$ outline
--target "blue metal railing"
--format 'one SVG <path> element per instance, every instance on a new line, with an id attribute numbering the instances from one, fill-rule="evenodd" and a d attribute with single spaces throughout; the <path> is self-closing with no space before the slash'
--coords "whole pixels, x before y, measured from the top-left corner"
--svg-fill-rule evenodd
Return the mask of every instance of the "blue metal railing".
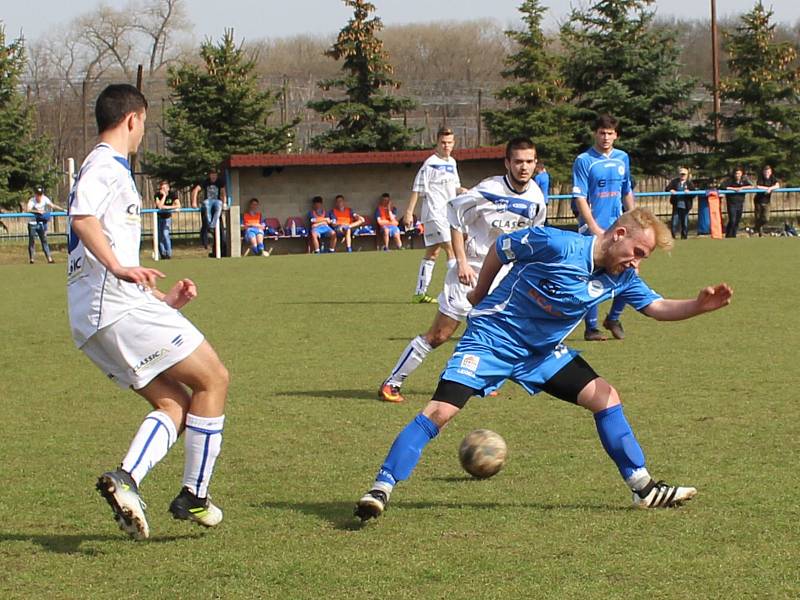
<path id="1" fill-rule="evenodd" d="M 703 199 L 711 190 L 723 197 L 728 194 L 745 194 L 749 195 L 765 192 L 757 188 L 749 188 L 744 190 L 706 189 L 678 192 L 635 192 L 634 196 L 638 199 L 640 204 L 649 208 L 659 217 L 668 218 L 672 211 L 671 204 L 664 199 L 676 196 L 696 196 Z M 182 238 L 198 235 L 200 229 L 199 208 L 182 208 L 173 212 L 172 238 Z M 788 196 L 776 202 L 773 195 L 772 214 L 800 218 L 800 197 L 788 195 L 800 193 L 800 187 L 785 187 L 774 190 L 771 194 Z M 548 219 L 554 225 L 574 223 L 574 217 L 571 211 L 565 208 L 563 201 L 573 199 L 573 194 L 554 194 L 549 196 Z M 50 213 L 53 225 L 47 235 L 57 238 L 66 238 L 66 214 L 63 210 Z M 18 223 L 14 231 L 5 231 L 0 227 L 0 241 L 28 239 L 27 228 Z M 0 214 L 0 221 L 35 218 L 34 212 L 9 212 Z M 144 239 L 152 239 L 153 233 L 152 218 L 142 219 L 142 235 Z M 156 208 L 141 209 L 142 216 L 158 212 Z M 752 214 L 752 206 L 745 206 L 745 214 Z M 694 205 L 692 215 L 697 216 L 698 205 Z"/>

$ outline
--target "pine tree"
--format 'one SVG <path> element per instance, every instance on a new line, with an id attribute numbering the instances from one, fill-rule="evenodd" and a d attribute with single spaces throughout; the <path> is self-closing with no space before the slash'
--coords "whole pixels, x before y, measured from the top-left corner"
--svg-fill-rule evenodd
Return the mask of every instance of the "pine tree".
<path id="1" fill-rule="evenodd" d="M 34 186 L 39 185 L 49 186 L 56 181 L 56 172 L 51 163 L 52 149 L 48 137 L 37 134 L 35 115 L 33 110 L 20 92 L 20 80 L 26 64 L 25 47 L 22 39 L 17 39 L 7 44 L 4 29 L 0 24 L 0 206 L 17 209 L 21 202 L 32 196 Z"/>
<path id="2" fill-rule="evenodd" d="M 199 181 L 211 167 L 217 167 L 232 154 L 284 152 L 292 141 L 293 129 L 298 120 L 279 127 L 271 127 L 265 124 L 280 94 L 260 91 L 255 71 L 256 57 L 248 55 L 240 46 L 236 46 L 232 31 L 227 29 L 218 45 L 207 39 L 201 46 L 200 55 L 203 62 L 201 67 L 186 63 L 170 68 L 168 73 L 171 104 L 166 110 L 164 133 L 167 140 L 167 155 L 146 154 L 145 168 L 148 172 L 183 186 Z"/>
<path id="3" fill-rule="evenodd" d="M 772 22 L 773 13 L 758 2 L 751 11 L 741 17 L 741 22 L 732 33 L 726 35 L 726 48 L 730 75 L 721 82 L 720 95 L 722 102 L 731 107 L 732 113 L 720 115 L 720 123 L 729 138 L 715 147 L 713 166 L 727 172 L 740 163 L 759 173 L 763 164 L 770 164 L 783 176 L 797 176 L 800 165 L 800 70 L 797 65 L 798 47 L 790 42 L 776 42 L 775 37 L 776 24 Z"/>
<path id="4" fill-rule="evenodd" d="M 381 40 L 375 36 L 384 26 L 378 17 L 369 18 L 375 9 L 374 5 L 364 0 L 342 0 L 345 4 L 353 8 L 354 14 L 339 34 L 335 43 L 325 54 L 336 60 L 343 60 L 341 77 L 320 81 L 318 86 L 325 91 L 335 88 L 343 90 L 344 99 L 325 99 L 308 103 L 309 107 L 322 115 L 323 119 L 336 122 L 335 127 L 311 139 L 311 144 L 314 148 L 339 152 L 406 149 L 412 146 L 410 140 L 417 131 L 391 118 L 415 107 L 415 102 L 409 98 L 391 95 L 388 91 L 399 88 L 400 84 L 391 77 L 393 72 Z"/>
<path id="5" fill-rule="evenodd" d="M 555 179 L 568 180 L 571 173 L 571 166 L 578 149 L 578 141 L 569 135 L 574 110 L 568 101 L 572 94 L 565 85 L 560 66 L 561 57 L 549 49 L 549 42 L 542 30 L 542 20 L 546 10 L 539 0 L 525 0 L 519 8 L 526 29 L 506 31 L 506 35 L 517 44 L 518 50 L 506 59 L 507 69 L 502 73 L 503 77 L 515 81 L 496 93 L 497 98 L 511 102 L 513 106 L 507 110 L 496 110 L 484 111 L 482 115 L 491 134 L 496 141 L 503 142 L 518 136 L 531 137 L 537 146 L 538 155 L 546 161 L 548 170 Z"/>
<path id="6" fill-rule="evenodd" d="M 649 174 L 662 173 L 670 165 L 684 160 L 685 146 L 691 139 L 690 121 L 699 106 L 690 99 L 696 81 L 682 74 L 675 32 L 658 28 L 654 22 L 654 12 L 648 9 L 655 0 L 599 0 L 585 10 L 573 10 L 570 19 L 561 29 L 561 41 L 567 52 L 564 68 L 567 83 L 574 91 L 573 102 L 580 111 L 586 142 L 590 140 L 590 125 L 597 113 L 609 113 L 619 118 L 621 130 L 620 146 L 629 152 L 634 168 Z"/>

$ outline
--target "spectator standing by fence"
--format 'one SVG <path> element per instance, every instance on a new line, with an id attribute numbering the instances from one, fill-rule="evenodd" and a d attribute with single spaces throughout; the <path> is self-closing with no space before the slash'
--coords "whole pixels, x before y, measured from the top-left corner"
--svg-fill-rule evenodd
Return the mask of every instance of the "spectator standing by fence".
<path id="1" fill-rule="evenodd" d="M 768 224 L 770 211 L 771 193 L 780 187 L 780 183 L 773 171 L 771 165 L 765 165 L 757 180 L 757 188 L 765 191 L 755 194 L 754 199 L 754 229 L 760 238 L 763 233 L 763 226 Z"/>
<path id="2" fill-rule="evenodd" d="M 160 257 L 164 259 L 171 259 L 172 254 L 171 235 L 171 226 L 173 214 L 180 209 L 181 205 L 177 192 L 171 189 L 169 182 L 162 179 L 159 183 L 159 188 L 154 198 L 155 205 L 158 210 L 157 217 L 158 243 Z"/>
<path id="3" fill-rule="evenodd" d="M 737 193 L 729 193 L 725 195 L 728 218 L 725 234 L 725 238 L 736 238 L 743 211 L 744 203 L 747 194 L 742 191 L 753 187 L 752 182 L 744 176 L 744 168 L 738 165 L 734 170 L 730 178 L 723 186 L 725 190 L 733 190 Z"/>
<path id="4" fill-rule="evenodd" d="M 695 185 L 689 177 L 689 170 L 685 167 L 678 168 L 678 176 L 670 181 L 664 191 L 671 192 L 670 202 L 672 206 L 671 227 L 671 231 L 673 239 L 677 237 L 679 228 L 681 239 L 687 239 L 688 235 L 688 217 L 692 207 L 694 196 L 692 195 L 679 194 L 678 192 L 685 192 L 696 189 Z"/>
<path id="5" fill-rule="evenodd" d="M 27 205 L 27 211 L 33 213 L 33 217 L 28 224 L 28 243 L 29 263 L 35 263 L 35 239 L 37 235 L 41 243 L 42 249 L 48 263 L 54 263 L 47 240 L 47 232 L 48 226 L 51 216 L 52 209 L 65 210 L 56 205 L 45 195 L 42 186 L 37 186 L 34 191 L 34 196 L 29 199 Z"/>

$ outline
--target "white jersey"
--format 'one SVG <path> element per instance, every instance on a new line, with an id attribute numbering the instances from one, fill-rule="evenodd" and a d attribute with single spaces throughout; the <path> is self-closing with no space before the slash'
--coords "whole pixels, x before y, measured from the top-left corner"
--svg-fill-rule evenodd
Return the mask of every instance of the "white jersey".
<path id="1" fill-rule="evenodd" d="M 36 196 L 30 198 L 27 203 L 27 211 L 35 213 L 39 216 L 34 216 L 29 222 L 33 224 L 39 222 L 39 219 L 45 219 L 41 215 L 50 212 L 48 208 L 53 206 L 52 201 L 47 196 L 42 194 L 40 199 L 37 200 Z"/>
<path id="2" fill-rule="evenodd" d="M 70 195 L 68 213 L 70 217 L 85 215 L 96 217 L 119 263 L 127 267 L 139 266 L 139 254 L 141 231 L 140 213 L 141 198 L 135 186 L 127 160 L 107 144 L 101 142 L 84 160 Z M 67 291 L 70 323 L 74 341 L 80 348 L 100 329 L 114 323 L 132 310 L 149 302 L 158 302 L 149 291 L 135 284 L 122 281 L 113 276 L 83 244 L 70 228 Z"/>
<path id="3" fill-rule="evenodd" d="M 517 192 L 509 183 L 506 176 L 494 176 L 483 180 L 477 185 L 448 203 L 448 219 L 452 228 L 466 235 L 465 248 L 468 261 L 475 271 L 480 269 L 486 256 L 498 237 L 502 234 L 533 226 L 543 225 L 546 217 L 546 204 L 540 188 L 531 180 L 523 192 Z"/>
<path id="4" fill-rule="evenodd" d="M 27 203 L 27 211 L 30 212 L 42 212 L 40 213 L 48 212 L 48 207 L 52 207 L 53 205 L 52 201 L 45 195 L 42 195 L 38 201 L 35 196 L 30 198 Z"/>
<path id="5" fill-rule="evenodd" d="M 433 153 L 423 164 L 416 176 L 411 190 L 422 196 L 422 206 L 420 219 L 423 224 L 439 219 L 446 220 L 447 202 L 456 196 L 457 190 L 461 185 L 456 161 L 452 156 L 446 159 L 441 158 Z"/>

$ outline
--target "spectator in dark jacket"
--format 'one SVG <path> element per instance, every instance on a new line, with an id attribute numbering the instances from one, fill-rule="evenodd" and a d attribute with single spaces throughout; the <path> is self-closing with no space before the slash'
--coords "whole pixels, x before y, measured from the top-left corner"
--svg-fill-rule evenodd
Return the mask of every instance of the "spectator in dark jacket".
<path id="1" fill-rule="evenodd" d="M 685 192 L 697 189 L 689 176 L 689 170 L 685 167 L 678 168 L 678 176 L 670 181 L 665 190 L 672 193 L 670 200 L 672 207 L 671 227 L 672 237 L 676 238 L 679 227 L 681 239 L 687 239 L 688 235 L 688 217 L 692 207 L 694 195 L 686 195 L 677 192 Z"/>
<path id="2" fill-rule="evenodd" d="M 743 191 L 754 187 L 751 181 L 744 176 L 744 168 L 738 165 L 734 170 L 729 180 L 728 179 L 722 187 L 727 190 L 733 190 L 738 193 L 729 193 L 725 195 L 727 208 L 728 220 L 726 226 L 726 238 L 735 238 L 737 234 L 738 228 L 743 211 L 744 202 L 746 195 Z"/>
<path id="3" fill-rule="evenodd" d="M 780 183 L 773 171 L 771 165 L 764 165 L 761 175 L 757 178 L 757 187 L 765 191 L 755 194 L 754 199 L 754 229 L 761 238 L 763 231 L 763 226 L 767 224 L 769 220 L 771 193 L 776 189 L 780 187 Z"/>

